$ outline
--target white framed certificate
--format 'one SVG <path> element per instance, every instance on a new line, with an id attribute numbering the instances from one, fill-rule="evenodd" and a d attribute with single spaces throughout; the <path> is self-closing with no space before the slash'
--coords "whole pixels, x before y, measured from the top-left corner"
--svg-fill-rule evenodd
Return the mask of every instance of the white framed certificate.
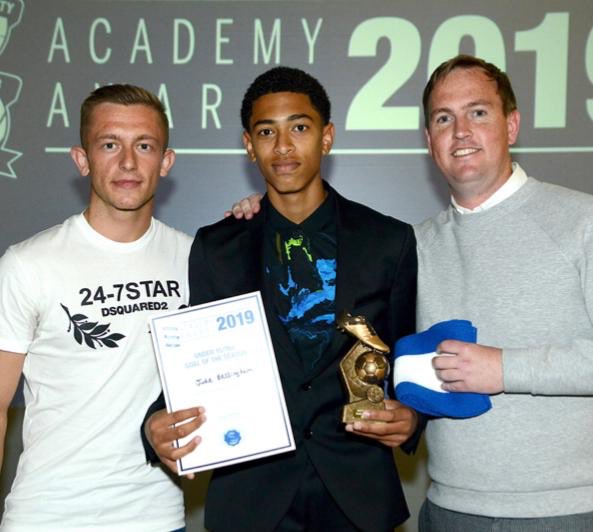
<path id="1" fill-rule="evenodd" d="M 206 410 L 207 421 L 195 432 L 177 442 L 179 447 L 199 433 L 202 439 L 200 445 L 191 453 L 177 461 L 179 475 L 212 469 L 295 450 L 294 440 L 260 292 L 253 292 L 230 298 L 151 316 L 149 323 L 168 412 L 202 405 Z"/>

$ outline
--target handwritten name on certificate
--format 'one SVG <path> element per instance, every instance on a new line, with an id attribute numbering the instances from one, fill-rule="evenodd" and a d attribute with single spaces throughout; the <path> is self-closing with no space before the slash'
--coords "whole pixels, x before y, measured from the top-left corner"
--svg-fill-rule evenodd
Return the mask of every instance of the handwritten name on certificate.
<path id="1" fill-rule="evenodd" d="M 294 441 L 260 292 L 255 292 L 150 317 L 150 327 L 166 403 L 169 412 L 196 406 L 205 406 L 207 420 L 197 431 L 177 442 L 179 447 L 199 433 L 203 441 L 193 452 L 177 461 L 178 469 L 181 475 L 220 467 L 294 450 Z"/>

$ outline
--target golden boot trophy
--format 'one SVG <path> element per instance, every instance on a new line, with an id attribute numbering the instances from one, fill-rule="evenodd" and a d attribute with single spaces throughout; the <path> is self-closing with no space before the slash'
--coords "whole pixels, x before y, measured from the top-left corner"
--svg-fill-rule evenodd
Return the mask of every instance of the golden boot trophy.
<path id="1" fill-rule="evenodd" d="M 342 422 L 351 423 L 362 418 L 363 410 L 385 410 L 383 384 L 384 380 L 389 373 L 390 366 L 386 356 L 390 351 L 389 347 L 379 338 L 373 328 L 364 316 L 353 316 L 345 311 L 337 318 L 337 328 L 350 334 L 359 339 L 346 354 L 340 363 L 341 375 L 347 389 L 349 402 L 343 407 Z"/>

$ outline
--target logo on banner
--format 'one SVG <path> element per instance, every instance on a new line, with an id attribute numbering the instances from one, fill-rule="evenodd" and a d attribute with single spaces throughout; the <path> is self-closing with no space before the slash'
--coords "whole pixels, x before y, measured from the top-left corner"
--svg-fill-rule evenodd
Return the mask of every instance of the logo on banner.
<path id="1" fill-rule="evenodd" d="M 0 72 L 0 175 L 12 178 L 17 177 L 12 167 L 12 164 L 23 154 L 7 147 L 7 143 L 10 132 L 10 107 L 18 100 L 22 84 L 21 78 L 4 72 Z"/>
<path id="2" fill-rule="evenodd" d="M 24 10 L 24 4 L 23 0 L 0 0 L 0 54 L 3 52 L 9 40 L 11 31 L 19 24 Z"/>
<path id="3" fill-rule="evenodd" d="M 22 79 L 15 75 L 0 71 L 0 175 L 12 178 L 17 178 L 12 165 L 23 153 L 8 148 L 7 144 L 10 133 L 10 107 L 18 100 L 22 85 Z M 4 51 L 9 41 L 11 32 L 20 22 L 24 9 L 24 0 L 0 0 L 0 54 Z"/>

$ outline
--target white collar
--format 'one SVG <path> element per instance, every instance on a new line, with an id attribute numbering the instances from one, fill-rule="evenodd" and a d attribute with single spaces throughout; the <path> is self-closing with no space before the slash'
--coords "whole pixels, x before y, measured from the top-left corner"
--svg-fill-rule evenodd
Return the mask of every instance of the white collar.
<path id="1" fill-rule="evenodd" d="M 527 180 L 527 175 L 518 163 L 512 163 L 513 172 L 506 182 L 499 188 L 488 198 L 478 206 L 472 209 L 466 208 L 458 204 L 451 195 L 451 203 L 454 209 L 460 214 L 467 214 L 481 212 L 486 210 L 500 203 L 511 196 L 523 186 Z"/>

